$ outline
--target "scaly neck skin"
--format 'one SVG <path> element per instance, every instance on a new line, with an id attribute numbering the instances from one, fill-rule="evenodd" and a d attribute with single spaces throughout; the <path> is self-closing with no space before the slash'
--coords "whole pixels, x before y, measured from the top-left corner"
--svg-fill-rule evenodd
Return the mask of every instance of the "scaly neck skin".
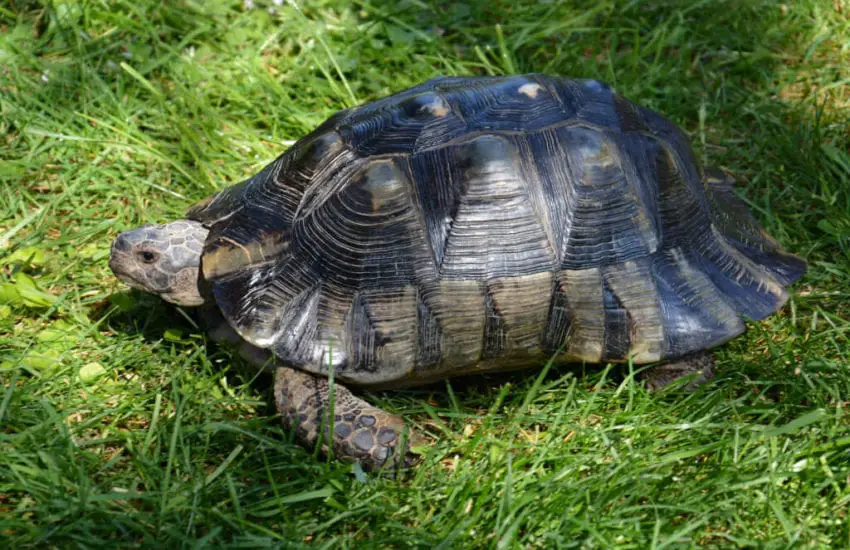
<path id="1" fill-rule="evenodd" d="M 179 220 L 168 224 L 144 226 L 122 233 L 113 241 L 109 265 L 117 277 L 131 287 L 159 295 L 168 302 L 183 306 L 199 306 L 205 302 L 199 287 L 201 256 L 208 229 L 198 222 L 187 220 Z"/>

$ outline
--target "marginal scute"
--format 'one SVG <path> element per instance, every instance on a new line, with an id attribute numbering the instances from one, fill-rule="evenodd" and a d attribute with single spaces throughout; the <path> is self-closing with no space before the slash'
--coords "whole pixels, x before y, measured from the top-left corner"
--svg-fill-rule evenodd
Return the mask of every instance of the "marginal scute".
<path id="1" fill-rule="evenodd" d="M 434 296 L 434 286 L 429 289 L 433 292 L 428 292 L 429 288 L 423 287 L 418 294 L 417 313 L 417 356 L 416 369 L 421 372 L 427 372 L 439 367 L 443 343 L 441 323 L 435 312 L 431 309 L 426 301 L 426 296 Z M 436 302 L 435 297 L 431 301 Z"/>
<path id="2" fill-rule="evenodd" d="M 289 241 L 285 235 L 269 233 L 259 235 L 254 239 L 241 244 L 226 237 L 221 237 L 206 246 L 206 252 L 203 257 L 203 267 L 204 277 L 208 280 L 216 280 L 241 269 L 273 261 L 286 251 L 289 246 Z"/>
<path id="3" fill-rule="evenodd" d="M 642 364 L 658 361 L 663 357 L 664 347 L 664 324 L 661 315 L 659 300 L 650 264 L 647 258 L 606 266 L 603 270 L 603 279 L 628 313 L 630 320 L 629 328 L 631 345 L 628 355 L 635 363 Z"/>
<path id="4" fill-rule="evenodd" d="M 436 315 L 440 322 L 442 337 L 441 348 L 443 352 L 442 360 L 445 365 L 470 365 L 480 360 L 483 352 L 483 345 L 485 318 L 485 295 L 484 282 L 475 280 L 440 280 L 437 292 L 427 297 L 429 307 Z"/>
<path id="5" fill-rule="evenodd" d="M 548 312 L 546 329 L 543 335 L 542 345 L 546 354 L 564 356 L 565 349 L 572 326 L 573 313 L 570 307 L 565 286 L 566 282 L 561 273 L 556 273 L 553 277 L 552 295 Z"/>
<path id="6" fill-rule="evenodd" d="M 504 323 L 508 349 L 532 355 L 542 353 L 541 344 L 541 335 L 546 328 L 548 309 L 553 281 L 553 272 L 542 272 L 529 275 L 514 277 L 503 277 L 491 279 L 487 284 L 488 294 L 492 296 L 493 304 Z"/>
<path id="7" fill-rule="evenodd" d="M 414 369 L 418 350 L 417 339 L 418 322 L 417 318 L 418 298 L 417 288 L 411 286 L 401 288 L 367 289 L 359 291 L 353 300 L 348 316 L 347 329 L 353 336 L 350 342 L 351 353 L 354 363 L 346 373 L 347 377 L 365 384 L 376 382 L 403 378 Z"/>
<path id="8" fill-rule="evenodd" d="M 252 261 L 251 254 L 244 246 L 236 242 L 226 238 L 220 238 L 208 245 L 202 261 L 203 272 L 205 279 L 212 281 L 219 279 L 233 272 L 250 265 Z"/>
<path id="9" fill-rule="evenodd" d="M 734 179 L 721 171 L 714 169 L 705 169 L 705 188 L 713 218 L 712 225 L 717 233 L 723 236 L 726 243 L 736 249 L 750 261 L 766 271 L 773 280 L 781 285 L 789 285 L 798 278 L 806 269 L 806 262 L 800 258 L 782 250 L 779 243 L 760 226 L 743 200 L 736 195 L 733 189 Z"/>
<path id="10" fill-rule="evenodd" d="M 484 346 L 481 359 L 484 361 L 500 358 L 510 353 L 511 346 L 508 337 L 504 319 L 502 313 L 495 303 L 493 296 L 488 290 L 485 292 L 484 299 L 485 308 L 484 313 L 485 317 L 484 332 Z"/>
<path id="11" fill-rule="evenodd" d="M 605 332 L 605 312 L 603 306 L 603 286 L 600 268 L 590 268 L 583 270 L 565 270 L 561 272 L 561 280 L 573 314 L 571 332 L 567 343 L 566 355 L 572 359 L 594 363 L 602 361 Z"/>
<path id="12" fill-rule="evenodd" d="M 289 353 L 298 358 L 298 366 L 311 372 L 327 375 L 332 369 L 339 378 L 344 381 L 348 369 L 352 367 L 352 359 L 351 354 L 353 334 L 347 330 L 346 316 L 349 310 L 352 298 L 351 294 L 346 290 L 329 284 L 322 280 L 317 288 L 318 293 L 314 321 L 307 325 L 312 330 L 308 339 L 290 339 L 289 332 L 275 344 L 275 354 L 281 357 L 283 353 Z"/>
<path id="13" fill-rule="evenodd" d="M 761 266 L 756 264 L 733 246 L 728 241 L 717 229 L 714 225 L 711 225 L 711 233 L 714 237 L 725 255 L 729 256 L 736 265 L 734 277 L 737 282 L 746 277 L 752 278 L 756 283 L 759 290 L 772 295 L 776 297 L 777 301 L 785 302 L 788 298 L 788 294 L 783 285 L 776 281 L 770 272 Z"/>
<path id="14" fill-rule="evenodd" d="M 602 361 L 614 361 L 621 362 L 628 359 L 631 346 L 631 324 L 630 313 L 624 306 L 622 301 L 612 290 L 609 283 L 602 277 L 604 320 L 603 345 Z"/>
<path id="15" fill-rule="evenodd" d="M 226 189 L 208 198 L 197 203 L 189 208 L 186 213 L 186 219 L 198 221 L 208 226 L 220 226 L 230 218 L 238 214 L 244 207 L 244 192 L 256 178 L 260 176 L 262 172 L 253 178 Z"/>
<path id="16" fill-rule="evenodd" d="M 711 279 L 721 293 L 737 312 L 742 313 L 751 320 L 759 320 L 779 309 L 785 304 L 789 296 L 783 285 L 779 283 L 767 269 L 756 264 L 734 246 L 730 245 L 723 235 L 719 234 L 716 228 L 712 227 L 699 238 L 695 248 L 700 256 L 700 267 Z"/>
<path id="17" fill-rule="evenodd" d="M 672 248 L 652 257 L 652 271 L 657 287 L 665 336 L 663 357 L 677 357 L 698 350 L 710 349 L 742 333 L 745 328 L 740 316 L 701 268 L 695 255 L 680 248 Z"/>

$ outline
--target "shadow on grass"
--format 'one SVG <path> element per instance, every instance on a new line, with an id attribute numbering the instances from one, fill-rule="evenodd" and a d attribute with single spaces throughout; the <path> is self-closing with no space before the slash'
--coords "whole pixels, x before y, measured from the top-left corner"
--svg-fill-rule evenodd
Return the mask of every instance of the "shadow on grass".
<path id="1" fill-rule="evenodd" d="M 130 290 L 109 295 L 99 308 L 90 313 L 93 320 L 105 320 L 109 328 L 115 332 L 127 334 L 140 334 L 147 342 L 156 342 L 161 340 L 169 329 L 176 339 L 178 335 L 200 333 L 200 328 L 191 311 L 179 310 L 174 306 L 165 302 L 158 297 L 136 290 Z"/>

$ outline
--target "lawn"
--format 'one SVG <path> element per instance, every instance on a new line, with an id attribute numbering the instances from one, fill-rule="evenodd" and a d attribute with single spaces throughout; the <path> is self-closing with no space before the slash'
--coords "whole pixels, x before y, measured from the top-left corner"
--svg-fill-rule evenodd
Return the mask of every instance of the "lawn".
<path id="1" fill-rule="evenodd" d="M 8 548 L 261 547 L 537 548 L 850 547 L 850 81 L 850 3 L 843 0 L 749 1 L 440 1 L 314 0 L 298 2 L 105 0 L 40 2 L 13 0 L 0 6 L 0 405 L 0 530 Z M 611 367 L 574 366 L 458 380 L 429 387 L 368 395 L 368 399 L 407 418 L 433 441 L 420 466 L 403 480 L 371 475 L 298 446 L 268 405 L 270 379 L 251 370 L 230 348 L 209 345 L 191 317 L 157 299 L 127 290 L 107 269 L 109 243 L 122 229 L 179 218 L 190 204 L 255 172 L 331 114 L 439 75 L 533 72 L 603 79 L 631 99 L 666 114 L 691 136 L 698 159 L 737 174 L 741 194 L 770 233 L 811 265 L 786 308 L 718 351 L 718 378 L 696 393 L 652 395 Z"/>

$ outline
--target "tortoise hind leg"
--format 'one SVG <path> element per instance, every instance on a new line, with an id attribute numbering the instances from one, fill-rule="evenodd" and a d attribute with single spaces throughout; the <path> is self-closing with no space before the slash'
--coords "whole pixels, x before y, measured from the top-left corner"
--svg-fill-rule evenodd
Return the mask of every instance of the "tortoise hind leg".
<path id="1" fill-rule="evenodd" d="M 422 440 L 410 431 L 403 442 L 404 422 L 401 418 L 373 406 L 355 396 L 345 387 L 337 383 L 334 388 L 334 411 L 333 428 L 330 434 L 331 450 L 335 456 L 344 460 L 359 461 L 365 470 L 373 471 L 384 467 L 401 468 L 413 465 L 418 458 L 409 448 Z M 313 448 L 320 436 L 323 420 L 326 424 L 330 398 L 330 385 L 327 379 L 281 365 L 275 372 L 274 399 L 285 426 L 290 429 L 295 429 L 299 441 L 309 448 Z M 322 451 L 328 452 L 327 439 L 322 444 Z M 402 453 L 398 447 L 403 443 L 405 447 Z"/>
<path id="2" fill-rule="evenodd" d="M 715 376 L 715 362 L 713 354 L 709 352 L 702 352 L 685 356 L 673 361 L 662 364 L 642 372 L 640 377 L 645 383 L 648 390 L 653 391 L 659 390 L 682 378 L 694 375 L 692 379 L 683 387 L 684 391 L 692 391 Z"/>

